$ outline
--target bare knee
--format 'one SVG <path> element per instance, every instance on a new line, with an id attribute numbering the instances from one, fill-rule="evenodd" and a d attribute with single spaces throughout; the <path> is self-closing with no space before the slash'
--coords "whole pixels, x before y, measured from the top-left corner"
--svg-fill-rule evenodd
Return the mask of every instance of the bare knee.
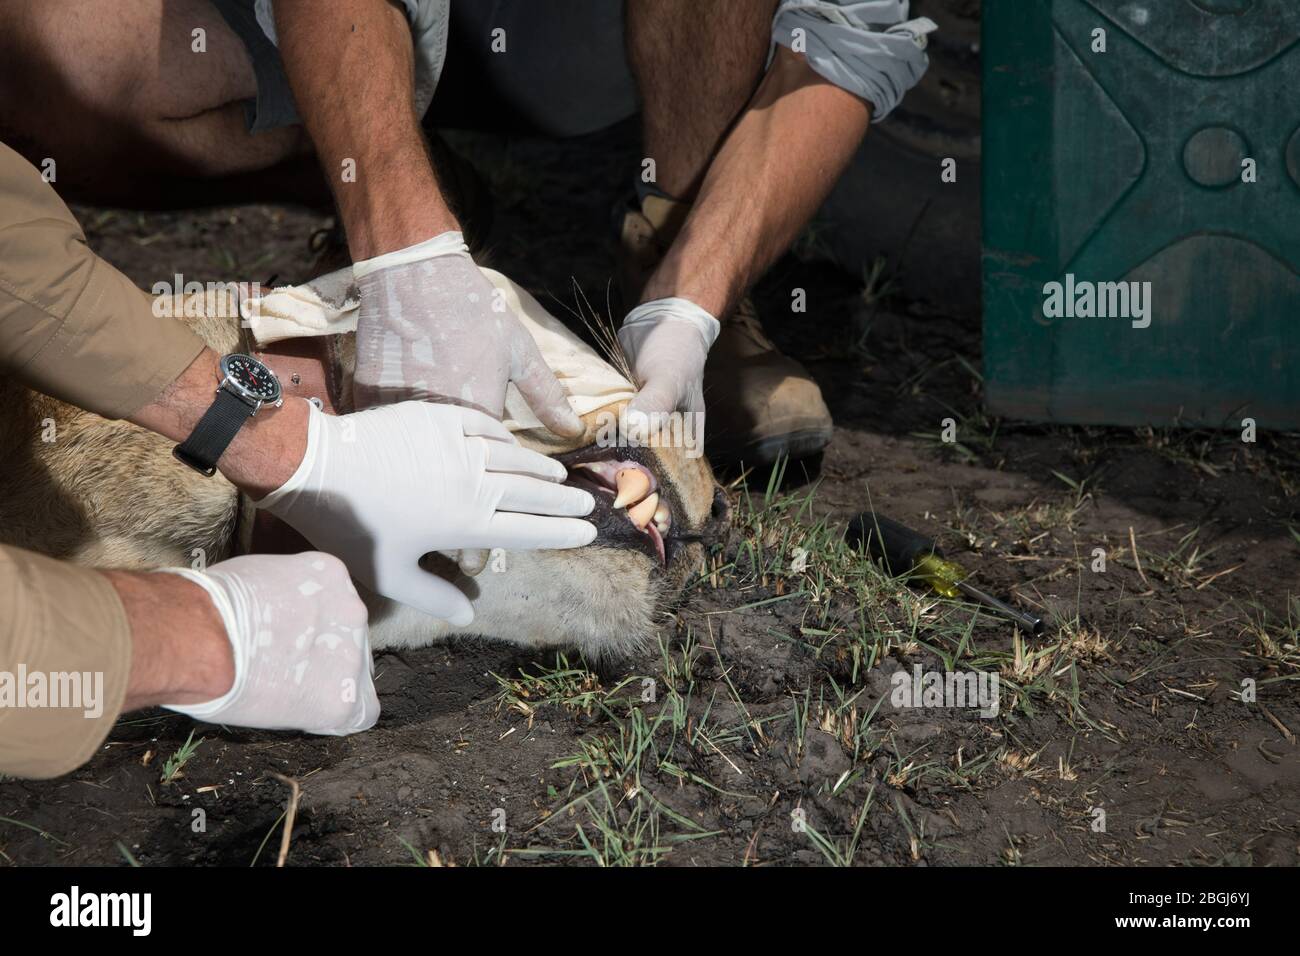
<path id="1" fill-rule="evenodd" d="M 300 149 L 301 136 L 292 131 L 254 138 L 242 128 L 242 101 L 256 95 L 256 80 L 244 45 L 207 0 L 82 0 L 75 9 L 41 0 L 5 0 L 0 10 L 0 90 L 0 102 L 0 133 L 30 159 L 51 156 L 68 168 L 72 186 L 89 177 L 112 178 L 114 164 L 128 163 L 138 172 L 148 169 L 203 176 L 248 171 L 280 160 Z"/>
<path id="2" fill-rule="evenodd" d="M 40 107 L 77 108 L 114 118 L 131 120 L 172 119 L 194 115 L 255 94 L 254 73 L 242 43 L 207 0 L 82 0 L 71 16 L 67 7 L 38 0 L 6 0 L 0 19 L 9 68 L 34 81 Z"/>

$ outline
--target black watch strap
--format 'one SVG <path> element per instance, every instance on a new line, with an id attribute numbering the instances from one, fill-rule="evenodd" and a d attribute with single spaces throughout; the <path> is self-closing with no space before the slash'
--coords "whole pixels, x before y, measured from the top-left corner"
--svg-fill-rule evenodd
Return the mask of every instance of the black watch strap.
<path id="1" fill-rule="evenodd" d="M 255 408 L 223 388 L 217 391 L 216 399 L 203 416 L 187 439 L 173 448 L 173 454 L 177 459 L 209 477 L 215 473 L 218 461 L 247 419 L 253 415 Z"/>

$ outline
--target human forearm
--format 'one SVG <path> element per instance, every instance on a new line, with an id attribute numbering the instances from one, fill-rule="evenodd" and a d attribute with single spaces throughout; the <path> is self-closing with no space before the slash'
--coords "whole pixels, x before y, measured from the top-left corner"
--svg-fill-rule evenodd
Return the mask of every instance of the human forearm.
<path id="1" fill-rule="evenodd" d="M 228 691 L 234 678 L 233 659 L 221 618 L 201 587 L 173 574 L 92 570 L 21 549 L 0 545 L 0 671 L 43 675 L 51 687 L 59 679 L 71 695 L 48 707 L 0 707 L 0 772 L 44 778 L 68 772 L 92 756 L 122 712 L 154 704 L 202 702 Z"/>
<path id="2" fill-rule="evenodd" d="M 260 498 L 282 485 L 296 470 L 306 451 L 308 412 L 304 399 L 286 398 L 283 407 L 263 406 L 239 431 L 218 462 L 218 466 L 224 476 L 255 499 Z M 178 443 L 187 438 L 214 400 L 220 378 L 219 358 L 213 350 L 205 348 L 186 370 L 150 404 L 140 409 L 129 418 L 133 422 Z"/>
<path id="3" fill-rule="evenodd" d="M 415 107 L 412 39 L 404 14 L 387 0 L 336 0 L 326 4 L 310 0 L 276 0 L 275 9 L 279 47 L 303 122 L 312 138 L 338 204 L 354 262 L 402 248 L 459 227 L 442 196 L 426 150 Z M 355 180 L 344 180 L 344 162 L 355 162 Z"/>
<path id="4" fill-rule="evenodd" d="M 870 105 L 820 78 L 798 56 L 779 46 L 773 65 L 711 165 L 680 234 L 645 287 L 641 302 L 679 295 L 692 301 L 716 317 L 726 313 L 768 266 L 782 254 L 817 209 L 849 161 L 865 133 L 870 117 Z"/>
<path id="5" fill-rule="evenodd" d="M 218 698 L 229 690 L 234 678 L 234 663 L 230 643 L 220 616 L 205 591 L 193 582 L 174 574 L 102 571 L 120 599 L 130 627 L 132 652 L 124 711 L 164 704 L 194 704 Z"/>

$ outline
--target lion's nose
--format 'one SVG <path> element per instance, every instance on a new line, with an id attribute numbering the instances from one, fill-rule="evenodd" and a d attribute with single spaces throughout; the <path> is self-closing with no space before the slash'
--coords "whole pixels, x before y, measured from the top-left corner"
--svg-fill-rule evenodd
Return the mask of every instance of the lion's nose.
<path id="1" fill-rule="evenodd" d="M 730 524 L 731 510 L 729 499 L 721 487 L 716 487 L 714 492 L 709 516 L 702 531 L 702 537 L 706 544 L 712 544 L 719 543 L 725 536 Z"/>
<path id="2" fill-rule="evenodd" d="M 711 509 L 711 520 L 724 523 L 730 522 L 730 505 L 729 500 L 722 488 L 718 487 L 714 492 Z"/>

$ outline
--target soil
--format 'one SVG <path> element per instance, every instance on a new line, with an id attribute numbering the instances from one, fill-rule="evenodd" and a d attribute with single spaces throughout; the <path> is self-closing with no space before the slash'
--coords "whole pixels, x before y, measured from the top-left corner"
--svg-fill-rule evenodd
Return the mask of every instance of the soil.
<path id="1" fill-rule="evenodd" d="M 692 721 L 733 730 L 685 742 L 651 734 L 655 753 L 630 777 L 609 753 L 665 704 L 536 704 L 530 716 L 501 704 L 502 679 L 558 670 L 555 655 L 530 655 L 503 644 L 466 640 L 377 658 L 382 719 L 372 732 L 340 740 L 202 726 L 161 711 L 126 716 L 88 765 L 57 781 L 0 783 L 0 859 L 15 864 L 274 864 L 289 789 L 273 773 L 302 784 L 288 865 L 632 861 L 671 864 L 1300 864 L 1300 648 L 1300 513 L 1300 437 L 1262 434 L 1252 444 L 1233 433 L 1050 427 L 991 421 L 981 411 L 979 316 L 941 313 L 923 301 L 864 295 L 861 278 L 815 258 L 806 242 L 765 278 L 756 296 L 770 334 L 815 375 L 836 418 L 836 434 L 812 483 L 815 513 L 842 524 L 872 502 L 880 511 L 932 535 L 988 589 L 1049 617 L 1048 633 L 1021 642 L 1022 656 L 1057 645 L 1047 688 L 987 721 L 964 709 L 896 709 L 889 700 L 893 672 L 943 668 L 923 622 L 914 641 L 890 642 L 884 659 L 857 669 L 810 631 L 808 597 L 782 600 L 780 580 L 692 591 L 661 628 L 665 648 L 594 670 L 571 658 L 579 684 L 606 692 L 632 677 L 681 682 L 664 668 L 693 661 Z M 476 163 L 494 199 L 489 259 L 562 315 L 579 287 L 604 312 L 612 273 L 611 212 L 638 160 L 633 128 L 623 126 L 566 143 L 462 134 L 452 144 Z M 329 212 L 281 204 L 142 213 L 77 206 L 93 247 L 147 288 L 160 279 L 299 281 L 314 271 L 308 237 L 330 224 Z M 1017 638 L 1011 626 L 981 617 L 970 644 L 1010 666 Z M 875 712 L 859 748 L 826 717 L 828 705 L 854 693 L 859 713 Z M 203 741 L 177 781 L 161 783 L 162 766 L 193 730 Z M 572 757 L 600 752 L 609 772 L 601 781 Z M 791 288 L 808 290 L 807 314 L 790 314 Z M 956 422 L 956 443 L 938 440 L 945 418 Z M 599 812 L 602 781 L 616 808 Z M 945 609 L 946 621 L 970 618 L 961 607 Z M 1105 549 L 1106 570 L 1094 571 L 1095 548 Z"/>

